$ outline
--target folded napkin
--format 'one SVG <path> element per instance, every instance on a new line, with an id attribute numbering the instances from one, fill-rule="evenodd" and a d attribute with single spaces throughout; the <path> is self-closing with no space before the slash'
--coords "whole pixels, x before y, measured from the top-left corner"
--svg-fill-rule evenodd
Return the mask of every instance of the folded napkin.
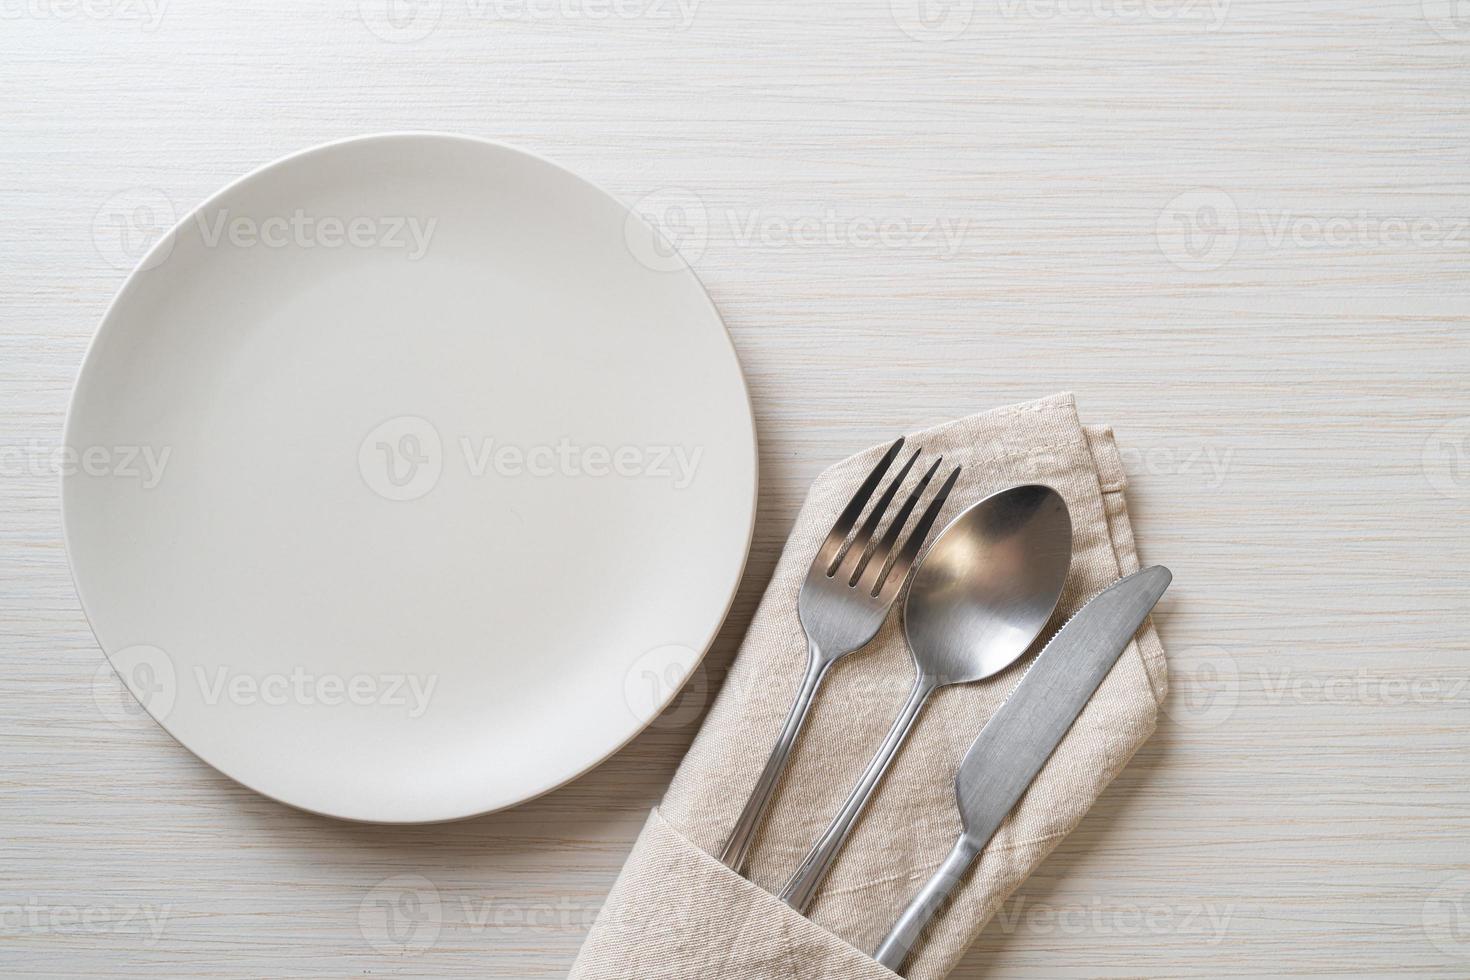
<path id="1" fill-rule="evenodd" d="M 808 651 L 796 612 L 798 588 L 822 539 L 854 490 L 887 447 L 885 442 L 825 470 L 812 486 L 728 679 L 659 808 L 653 812 L 572 969 L 571 980 L 890 980 L 895 975 L 868 956 L 922 882 L 939 866 L 961 831 L 952 782 L 962 754 L 1023 673 L 1025 660 L 989 680 L 940 690 L 864 812 L 805 919 L 774 897 L 841 805 L 897 715 L 913 680 L 913 669 L 896 612 L 868 647 L 837 662 L 824 683 L 750 857 L 745 881 L 711 856 L 719 853 L 776 740 L 805 669 Z M 1164 653 L 1152 626 L 1146 623 L 920 943 L 905 970 L 913 980 L 935 980 L 948 974 L 1001 903 L 1071 829 L 1152 731 L 1166 684 Z M 1124 473 L 1110 429 L 1082 425 L 1070 394 L 983 413 L 912 434 L 909 445 L 964 467 L 936 528 L 973 503 L 1011 484 L 1041 482 L 1059 490 L 1070 508 L 1074 549 L 1071 570 L 1047 637 L 1091 595 L 1139 566 L 1123 497 Z"/>

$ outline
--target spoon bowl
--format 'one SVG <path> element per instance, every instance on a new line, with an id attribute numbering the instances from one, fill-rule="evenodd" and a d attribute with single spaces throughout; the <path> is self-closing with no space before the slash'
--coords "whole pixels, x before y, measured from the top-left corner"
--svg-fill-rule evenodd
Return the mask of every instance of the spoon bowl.
<path id="1" fill-rule="evenodd" d="M 1030 647 L 1055 610 L 1071 561 L 1071 523 L 1065 502 L 1054 489 L 1036 484 L 1009 488 L 982 500 L 956 517 L 935 540 L 916 572 L 904 606 L 904 631 L 918 668 L 943 685 L 982 680 L 1008 667 Z"/>

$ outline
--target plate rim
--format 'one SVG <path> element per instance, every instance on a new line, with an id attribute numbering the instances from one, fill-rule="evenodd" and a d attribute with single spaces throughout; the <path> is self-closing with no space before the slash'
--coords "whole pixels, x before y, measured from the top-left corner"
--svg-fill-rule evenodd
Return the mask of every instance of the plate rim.
<path id="1" fill-rule="evenodd" d="M 679 271 L 690 275 L 719 330 L 736 368 L 751 445 L 751 476 L 744 546 L 728 593 L 681 682 L 622 739 L 573 773 L 553 778 L 550 783 L 513 801 L 430 818 L 395 819 L 345 813 L 285 800 L 220 767 L 187 743 L 141 701 L 118 672 L 117 665 L 100 635 L 79 575 L 72 542 L 75 534 L 71 525 L 68 487 L 71 481 L 64 469 L 58 476 L 58 503 L 63 548 L 72 585 L 90 633 L 118 681 L 163 732 L 192 756 L 241 787 L 294 810 L 350 823 L 397 826 L 431 825 L 471 819 L 515 808 L 559 790 L 601 766 L 646 731 L 681 694 L 707 655 L 726 623 L 749 565 L 759 505 L 760 466 L 759 437 L 749 383 L 727 323 L 701 277 L 679 250 L 622 198 L 543 154 L 500 140 L 453 131 L 408 129 L 365 133 L 315 144 L 267 161 L 230 180 L 186 211 L 145 251 L 114 293 L 92 332 L 72 380 L 61 433 L 61 448 L 71 444 L 79 394 L 90 371 L 96 370 L 98 340 L 145 274 L 151 269 L 157 251 L 172 247 L 173 239 L 197 215 L 244 184 L 272 170 L 348 145 L 422 140 L 466 143 L 524 157 L 574 180 L 621 207 L 630 219 L 634 218 L 665 242 L 679 259 Z"/>

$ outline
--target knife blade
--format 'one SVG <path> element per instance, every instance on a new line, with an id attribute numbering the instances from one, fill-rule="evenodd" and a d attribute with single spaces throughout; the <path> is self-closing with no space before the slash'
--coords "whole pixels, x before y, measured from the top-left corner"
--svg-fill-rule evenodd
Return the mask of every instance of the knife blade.
<path id="1" fill-rule="evenodd" d="M 1086 603 L 1046 644 L 1010 695 L 982 729 L 961 763 L 956 779 L 956 794 L 964 831 L 949 856 L 909 904 L 873 957 L 897 973 L 922 931 L 975 860 L 1078 717 L 1173 579 L 1167 567 L 1152 566 L 1119 580 Z"/>

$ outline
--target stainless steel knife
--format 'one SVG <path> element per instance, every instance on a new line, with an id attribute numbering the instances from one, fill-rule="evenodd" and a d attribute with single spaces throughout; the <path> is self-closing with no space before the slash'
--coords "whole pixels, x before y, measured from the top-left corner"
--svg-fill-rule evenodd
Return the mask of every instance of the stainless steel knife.
<path id="1" fill-rule="evenodd" d="M 908 905 L 873 956 L 880 963 L 898 973 L 925 926 L 938 911 L 1073 724 L 1172 580 L 1169 569 L 1153 565 L 1118 581 L 1087 602 L 1043 648 L 1012 693 L 983 728 L 962 761 L 956 780 L 956 793 L 964 831 L 948 857 Z"/>

